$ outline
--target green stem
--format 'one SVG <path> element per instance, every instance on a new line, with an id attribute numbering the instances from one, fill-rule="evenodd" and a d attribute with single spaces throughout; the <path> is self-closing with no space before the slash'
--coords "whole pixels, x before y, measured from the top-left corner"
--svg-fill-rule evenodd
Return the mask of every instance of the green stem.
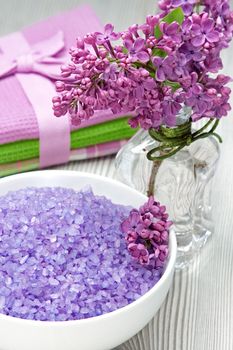
<path id="1" fill-rule="evenodd" d="M 149 181 L 147 195 L 149 197 L 154 195 L 155 185 L 155 179 L 159 168 L 161 164 L 161 161 L 154 161 L 152 167 Z"/>
<path id="2" fill-rule="evenodd" d="M 221 136 L 216 133 L 212 133 L 212 135 L 216 137 L 221 144 L 223 141 L 221 137 Z"/>
<path id="3" fill-rule="evenodd" d="M 169 128 L 161 126 L 159 130 L 151 129 L 149 131 L 150 136 L 156 141 L 161 142 L 159 146 L 152 149 L 147 153 L 147 159 L 154 161 L 161 161 L 172 156 L 186 146 L 187 146 L 199 139 L 208 137 L 212 135 L 217 138 L 220 143 L 223 142 L 221 138 L 218 134 L 214 132 L 217 127 L 219 123 L 219 120 L 210 119 L 202 128 L 193 133 L 191 131 L 191 120 L 190 120 L 182 125 L 174 128 Z M 205 130 L 214 122 L 212 128 L 207 132 L 202 132 Z M 153 155 L 158 152 L 161 154 L 157 156 Z"/>
<path id="4" fill-rule="evenodd" d="M 150 150 L 147 154 L 147 158 L 153 162 L 151 173 L 149 181 L 147 195 L 149 196 L 154 194 L 155 180 L 158 169 L 164 159 L 168 158 L 174 155 L 186 146 L 187 146 L 199 139 L 208 137 L 212 135 L 217 138 L 220 143 L 223 142 L 221 138 L 218 134 L 214 132 L 218 125 L 219 120 L 210 119 L 202 128 L 193 133 L 191 131 L 191 120 L 182 125 L 178 126 L 174 128 L 169 128 L 161 126 L 159 130 L 149 129 L 149 134 L 152 138 L 160 143 L 160 145 Z M 204 132 L 213 122 L 214 123 L 209 131 Z M 158 156 L 154 155 L 159 152 Z"/>
<path id="5" fill-rule="evenodd" d="M 210 131 L 212 133 L 213 133 L 215 129 L 216 129 L 219 123 L 219 119 L 217 119 L 214 124 Z"/>
<path id="6" fill-rule="evenodd" d="M 137 62 L 137 61 L 133 63 L 137 68 L 139 67 L 146 68 L 144 69 L 148 70 L 148 72 L 155 74 L 156 70 L 155 72 L 155 69 L 154 69 L 147 64 L 141 63 L 143 62 Z"/>
<path id="7" fill-rule="evenodd" d="M 161 161 L 174 155 L 179 151 L 187 145 L 185 144 L 183 144 L 177 147 L 177 148 L 172 150 L 172 151 L 161 156 L 153 156 L 153 154 L 160 150 L 164 150 L 163 148 L 157 147 L 151 150 L 147 153 L 147 157 L 149 160 L 156 161 L 156 160 Z"/>
<path id="8" fill-rule="evenodd" d="M 193 138 L 194 137 L 199 134 L 207 128 L 214 120 L 212 119 L 210 119 L 204 126 L 192 134 Z"/>

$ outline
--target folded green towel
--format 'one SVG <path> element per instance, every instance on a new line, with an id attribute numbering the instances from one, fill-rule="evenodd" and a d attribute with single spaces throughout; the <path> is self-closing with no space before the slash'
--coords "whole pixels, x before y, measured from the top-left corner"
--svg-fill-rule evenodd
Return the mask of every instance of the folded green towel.
<path id="1" fill-rule="evenodd" d="M 129 118 L 125 117 L 100 124 L 93 125 L 88 127 L 76 130 L 71 132 L 71 149 L 77 149 L 87 147 L 98 144 L 114 141 L 120 140 L 127 139 L 134 135 L 136 130 L 131 128 L 128 124 L 128 119 Z M 29 140 L 24 140 L 11 143 L 5 144 L 0 145 L 0 164 L 8 163 L 26 160 L 39 157 L 39 139 L 33 139 Z"/>

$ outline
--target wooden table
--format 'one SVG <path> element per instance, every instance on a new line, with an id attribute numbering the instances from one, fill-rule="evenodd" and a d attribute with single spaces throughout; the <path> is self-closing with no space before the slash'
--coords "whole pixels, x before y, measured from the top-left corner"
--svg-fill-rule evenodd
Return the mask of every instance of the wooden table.
<path id="1" fill-rule="evenodd" d="M 121 350 L 233 350 L 233 211 L 233 121 L 232 116 L 222 121 L 219 130 L 224 139 L 221 149 L 221 156 L 218 169 L 214 180 L 213 195 L 213 214 L 215 225 L 215 233 L 200 255 L 196 257 L 191 268 L 185 271 L 176 273 L 173 284 L 164 304 L 151 322 L 138 334 L 126 343 L 116 349 Z M 0 0 L 0 35 L 16 30 L 35 21 L 85 2 L 91 4 L 102 21 L 115 23 L 117 29 L 121 30 L 133 23 L 141 23 L 147 14 L 151 13 L 155 10 L 157 2 L 152 0 L 88 0 L 84 1 L 78 0 Z M 101 159 L 72 163 L 57 168 L 92 172 L 114 178 L 114 157 L 107 157 Z M 224 53 L 225 72 L 233 75 L 233 47 Z M 233 107 L 233 94 L 231 102 Z"/>

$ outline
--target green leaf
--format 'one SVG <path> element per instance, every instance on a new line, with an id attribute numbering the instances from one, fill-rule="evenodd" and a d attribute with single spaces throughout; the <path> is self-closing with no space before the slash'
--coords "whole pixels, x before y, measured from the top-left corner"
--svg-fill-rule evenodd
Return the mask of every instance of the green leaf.
<path id="1" fill-rule="evenodd" d="M 156 25 L 154 29 L 154 35 L 156 39 L 160 39 L 161 38 L 163 33 L 162 32 L 159 27 L 159 25 Z"/>
<path id="2" fill-rule="evenodd" d="M 122 48 L 123 53 L 127 54 L 128 52 L 127 48 L 125 47 Z"/>
<path id="3" fill-rule="evenodd" d="M 167 80 L 165 82 L 164 80 L 164 85 L 170 86 L 174 89 L 172 90 L 176 90 L 179 89 L 181 85 L 180 84 L 180 83 Z"/>
<path id="4" fill-rule="evenodd" d="M 162 58 L 164 58 L 168 55 L 167 54 L 164 50 L 156 48 L 153 48 L 152 52 L 153 56 L 158 56 Z"/>
<path id="5" fill-rule="evenodd" d="M 181 25 L 183 22 L 185 17 L 183 11 L 181 7 L 179 7 L 173 10 L 165 16 L 162 20 L 164 22 L 170 24 L 174 22 L 176 22 Z M 162 36 L 162 32 L 159 27 L 159 25 L 156 25 L 154 29 L 154 34 L 155 38 L 160 39 Z"/>
<path id="6" fill-rule="evenodd" d="M 181 25 L 183 23 L 184 19 L 184 15 L 183 11 L 181 7 L 178 7 L 166 15 L 162 20 L 163 21 L 170 24 L 174 22 L 176 22 L 180 24 Z"/>

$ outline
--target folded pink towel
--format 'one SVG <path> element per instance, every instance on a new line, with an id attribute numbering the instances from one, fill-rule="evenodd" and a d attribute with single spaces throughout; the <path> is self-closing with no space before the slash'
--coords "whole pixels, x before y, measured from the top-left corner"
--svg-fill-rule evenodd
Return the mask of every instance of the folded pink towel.
<path id="1" fill-rule="evenodd" d="M 35 114 L 34 107 L 29 100 L 16 75 L 11 75 L 4 77 L 0 76 L 0 144 L 8 143 L 20 140 L 31 139 L 38 139 L 40 135 L 37 117 Z M 60 31 L 64 34 L 65 47 L 55 57 L 60 58 L 65 62 L 69 60 L 68 53 L 70 47 L 75 45 L 77 36 L 83 36 L 88 32 L 97 31 L 101 31 L 102 27 L 91 8 L 87 6 L 83 6 L 55 16 L 26 28 L 21 31 L 29 46 L 32 46 L 50 38 Z M 82 125 L 82 127 L 99 123 L 113 119 L 115 116 L 109 111 L 100 111 L 90 120 Z M 3 58 L 4 51 L 1 46 L 1 37 L 0 39 L 0 73 L 1 71 L 1 58 Z M 51 117 L 53 117 L 52 106 L 51 102 Z M 59 73 L 60 69 L 58 64 L 57 68 Z M 54 95 L 56 94 L 54 88 Z M 33 89 L 33 85 L 30 87 Z"/>

